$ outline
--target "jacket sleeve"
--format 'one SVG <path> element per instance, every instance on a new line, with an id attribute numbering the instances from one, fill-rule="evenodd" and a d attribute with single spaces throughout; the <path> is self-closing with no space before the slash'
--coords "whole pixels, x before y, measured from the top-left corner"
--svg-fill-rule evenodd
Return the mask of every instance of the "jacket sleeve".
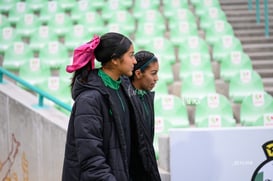
<path id="1" fill-rule="evenodd" d="M 111 172 L 110 166 L 106 163 L 106 159 L 103 150 L 103 117 L 101 109 L 102 109 L 102 102 L 101 104 L 103 98 L 101 94 L 97 92 L 92 92 L 92 94 L 85 95 L 81 95 L 76 101 L 74 126 L 75 132 L 75 140 L 77 149 L 77 153 L 79 162 L 81 169 L 80 181 L 100 180 L 109 181 L 117 181 Z"/>

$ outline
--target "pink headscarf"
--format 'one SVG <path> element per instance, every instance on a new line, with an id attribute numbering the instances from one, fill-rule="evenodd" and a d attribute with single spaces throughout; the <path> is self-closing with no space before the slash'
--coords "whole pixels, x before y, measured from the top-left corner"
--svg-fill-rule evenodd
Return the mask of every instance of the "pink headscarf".
<path id="1" fill-rule="evenodd" d="M 90 60 L 91 62 L 91 69 L 93 69 L 95 65 L 95 57 L 94 52 L 95 48 L 99 45 L 100 41 L 100 40 L 99 36 L 95 35 L 91 41 L 80 46 L 74 50 L 73 60 L 73 64 L 66 67 L 66 71 L 70 73 L 71 73 L 81 68 L 86 65 Z"/>

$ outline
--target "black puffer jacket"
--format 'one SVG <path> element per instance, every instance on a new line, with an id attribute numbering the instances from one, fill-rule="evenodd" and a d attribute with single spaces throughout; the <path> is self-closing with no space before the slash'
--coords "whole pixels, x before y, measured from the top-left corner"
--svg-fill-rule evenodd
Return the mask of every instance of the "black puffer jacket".
<path id="1" fill-rule="evenodd" d="M 129 98 L 128 84 L 122 81 L 121 87 L 127 95 L 128 101 L 131 109 L 131 134 L 132 140 L 130 145 L 132 150 L 131 157 L 127 159 L 126 148 L 126 141 L 121 121 L 117 110 L 115 106 L 116 102 L 112 101 L 112 95 L 108 93 L 107 89 L 98 75 L 98 71 L 96 69 L 90 73 L 89 79 L 87 84 L 83 84 L 76 80 L 72 93 L 72 96 L 75 101 L 71 114 L 68 128 L 62 179 L 63 181 L 150 181 L 158 181 L 148 174 L 152 170 L 150 166 L 149 156 L 150 144 L 145 142 L 144 134 L 140 130 L 141 125 L 137 121 L 136 114 Z M 147 157 L 147 162 L 145 166 L 142 164 L 143 157 Z M 129 159 L 130 159 L 131 166 L 127 165 Z M 129 174 L 132 178 L 129 180 Z"/>
<path id="2" fill-rule="evenodd" d="M 72 93 L 72 96 L 75 101 L 71 114 L 68 128 L 63 169 L 62 181 L 91 181 L 95 180 L 112 181 L 129 181 L 129 172 L 127 162 L 126 148 L 126 144 L 122 127 L 121 122 L 119 118 L 119 114 L 115 108 L 115 102 L 113 102 L 111 96 L 108 92 L 102 81 L 98 76 L 98 71 L 95 70 L 90 73 L 88 84 L 83 84 L 76 80 Z"/>
<path id="3" fill-rule="evenodd" d="M 140 165 L 142 166 L 138 168 L 143 168 L 142 173 L 135 176 L 136 180 L 141 181 L 161 181 L 161 180 L 158 168 L 153 145 L 154 129 L 154 92 L 148 92 L 143 96 L 147 97 L 144 99 L 149 101 L 146 102 L 149 107 L 149 110 L 151 110 L 151 118 L 152 118 L 150 123 L 147 123 L 148 120 L 146 120 L 145 117 L 140 116 L 143 115 L 141 110 L 142 104 L 139 98 L 129 80 L 130 79 L 124 78 L 124 81 L 127 87 L 126 89 L 127 89 L 129 93 L 130 99 L 131 100 L 135 115 L 135 120 L 136 118 L 135 125 L 137 130 L 137 134 L 138 136 L 136 141 L 138 145 L 137 153 L 138 152 L 140 159 L 141 160 L 134 161 L 135 165 Z M 133 157 L 136 158 L 138 157 Z M 135 169 L 138 170 L 140 169 Z"/>

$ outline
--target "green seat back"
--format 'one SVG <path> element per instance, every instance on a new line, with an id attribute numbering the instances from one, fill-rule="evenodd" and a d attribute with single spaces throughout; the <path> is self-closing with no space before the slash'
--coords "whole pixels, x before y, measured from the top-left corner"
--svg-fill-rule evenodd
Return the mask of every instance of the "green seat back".
<path id="1" fill-rule="evenodd" d="M 216 93 L 214 94 L 210 94 L 208 95 L 200 101 L 200 103 L 196 105 L 195 114 L 195 123 L 196 127 L 232 127 L 236 126 L 236 122 L 233 116 L 233 112 L 231 104 L 229 100 L 223 95 Z"/>
<path id="2" fill-rule="evenodd" d="M 236 103 L 241 103 L 245 97 L 250 95 L 256 92 L 259 92 L 264 91 L 264 87 L 263 82 L 261 77 L 256 71 L 252 70 L 240 70 L 240 72 L 236 74 L 230 79 L 229 86 L 229 99 Z"/>
<path id="3" fill-rule="evenodd" d="M 273 104 L 273 97 L 269 94 L 267 92 L 261 91 L 263 92 L 257 92 L 247 96 L 244 98 L 241 104 L 240 113 L 240 121 L 242 125 L 247 126 L 272 126 L 272 122 Z"/>

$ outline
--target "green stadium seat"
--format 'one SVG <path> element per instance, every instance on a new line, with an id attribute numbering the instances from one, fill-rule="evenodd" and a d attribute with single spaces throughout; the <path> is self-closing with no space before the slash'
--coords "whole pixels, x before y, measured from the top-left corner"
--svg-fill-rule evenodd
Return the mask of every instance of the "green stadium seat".
<path id="1" fill-rule="evenodd" d="M 244 52 L 240 51 L 235 51 L 233 52 L 232 52 L 227 56 L 223 58 L 223 60 L 220 65 L 220 78 L 227 82 L 229 82 L 232 77 L 233 77 L 242 70 L 253 70 L 251 58 Z"/>
<path id="2" fill-rule="evenodd" d="M 83 18 L 86 13 L 89 12 L 95 12 L 95 9 L 92 9 L 91 2 L 92 1 L 84 0 L 79 0 L 73 7 L 71 10 L 70 15 L 71 19 L 75 22 L 77 22 L 82 18 Z"/>
<path id="3" fill-rule="evenodd" d="M 36 12 L 40 12 L 41 9 L 44 8 L 45 5 L 47 1 L 41 0 L 25 0 L 25 1 L 28 5 L 31 10 L 31 11 Z"/>
<path id="4" fill-rule="evenodd" d="M 219 0 L 189 0 L 194 4 L 195 12 L 198 17 L 207 16 L 207 9 L 212 8 L 212 7 L 221 9 L 221 6 Z"/>
<path id="5" fill-rule="evenodd" d="M 95 34 L 100 34 L 105 31 L 105 25 L 103 20 L 101 16 L 96 12 L 87 12 L 80 15 L 83 17 L 81 17 L 77 23 L 77 24 L 82 25 L 84 26 L 86 31 L 91 34 L 92 37 Z"/>
<path id="6" fill-rule="evenodd" d="M 136 44 L 141 47 L 141 46 L 145 46 L 149 44 L 152 39 L 156 37 L 164 37 L 165 33 L 166 30 L 164 25 L 159 25 L 153 22 L 139 22 L 136 30 L 134 39 Z"/>
<path id="7" fill-rule="evenodd" d="M 228 22 L 225 14 L 223 10 L 217 7 L 210 7 L 209 9 L 208 7 L 204 13 L 204 15 L 200 17 L 200 27 L 202 30 L 206 30 L 211 29 L 212 26 L 214 26 L 214 22 L 218 20 L 219 20 L 223 21 Z"/>
<path id="8" fill-rule="evenodd" d="M 90 1 L 92 9 L 93 10 L 94 9 L 96 11 L 101 11 L 104 6 L 105 6 L 105 2 L 103 1 Z"/>
<path id="9" fill-rule="evenodd" d="M 65 35 L 66 33 L 70 32 L 70 28 L 71 30 L 73 26 L 73 23 L 69 16 L 65 13 L 61 12 L 57 12 L 54 16 L 52 20 L 48 22 L 48 26 L 53 29 L 54 32 L 60 37 Z"/>
<path id="10" fill-rule="evenodd" d="M 19 1 L 21 0 L 2 0 L 1 3 L 0 9 L 0 13 L 6 14 L 10 12 L 10 10 L 14 8 L 14 4 L 15 4 Z"/>
<path id="11" fill-rule="evenodd" d="M 39 27 L 38 26 L 35 32 L 31 37 L 30 35 L 29 42 L 29 46 L 32 50 L 32 51 L 36 52 L 40 52 L 41 50 L 45 48 L 48 43 L 54 41 L 58 41 L 58 39 L 57 35 L 53 32 L 52 28 L 50 28 L 46 25 L 43 25 Z"/>
<path id="12" fill-rule="evenodd" d="M 235 127 L 236 125 L 236 121 L 233 116 L 233 113 L 232 106 L 228 98 L 221 94 L 216 93 L 214 94 L 210 94 L 208 95 L 200 101 L 200 103 L 196 105 L 195 110 L 194 117 L 195 115 L 195 126 L 198 127 Z"/>
<path id="13" fill-rule="evenodd" d="M 6 15 L 0 14 L 0 27 L 1 29 L 5 27 L 9 27 L 10 25 L 10 24 Z"/>
<path id="14" fill-rule="evenodd" d="M 114 19 L 112 18 L 113 14 L 115 14 L 116 11 L 126 11 L 129 13 L 129 11 L 127 11 L 127 6 L 123 6 L 123 5 L 122 1 L 114 0 L 110 0 L 106 2 L 101 11 L 101 15 L 104 21 L 108 22 Z"/>
<path id="15" fill-rule="evenodd" d="M 167 95 L 169 94 L 168 85 L 165 81 L 160 79 L 160 76 L 159 79 L 156 84 L 153 90 L 156 94 L 157 95 Z"/>
<path id="16" fill-rule="evenodd" d="M 186 128 L 190 126 L 187 110 L 186 106 L 180 98 L 176 96 L 172 95 L 163 95 L 157 96 L 157 93 L 156 93 L 154 105 L 155 105 L 155 128 L 154 145 L 155 151 L 158 158 L 158 137 L 161 135 L 168 134 L 169 129 L 176 128 Z"/>
<path id="17" fill-rule="evenodd" d="M 194 53 L 190 52 L 191 53 L 184 53 L 184 59 L 180 61 L 180 67 L 179 76 L 182 81 L 187 77 L 193 72 L 197 71 L 199 72 L 203 72 L 203 73 L 213 77 L 214 75 L 212 71 L 212 66 L 209 53 L 205 53 L 195 52 Z"/>
<path id="18" fill-rule="evenodd" d="M 126 10 L 118 10 L 113 12 L 112 11 L 112 15 L 108 20 L 107 28 L 108 26 L 109 31 L 113 31 L 120 32 L 128 36 L 130 36 L 135 32 L 136 26 L 136 22 L 132 14 L 130 13 Z M 127 26 L 124 26 L 125 25 Z"/>
<path id="19" fill-rule="evenodd" d="M 31 85 L 39 87 L 40 86 L 47 84 L 47 78 L 51 76 L 51 72 L 50 67 L 46 65 L 42 65 L 40 59 L 38 58 L 32 58 L 27 61 L 21 66 L 20 65 L 19 73 L 19 77 L 31 84 Z M 19 84 L 18 85 L 25 89 L 29 89 Z"/>
<path id="20" fill-rule="evenodd" d="M 72 74 L 67 72 L 66 71 L 66 66 L 71 64 L 72 62 L 72 57 L 71 59 L 71 63 L 67 62 L 69 61 L 62 62 L 64 63 L 60 66 L 59 71 L 59 75 L 60 81 L 66 84 L 66 85 L 70 85 L 71 83 L 72 78 Z"/>
<path id="21" fill-rule="evenodd" d="M 133 15 L 137 20 L 143 18 L 148 18 L 143 15 L 143 12 L 146 12 L 148 10 L 159 10 L 160 5 L 160 1 L 156 0 L 137 0 L 139 1 L 135 1 L 132 9 Z"/>
<path id="22" fill-rule="evenodd" d="M 69 51 L 71 51 L 75 49 L 77 47 L 84 43 L 88 42 L 91 37 L 91 35 L 87 32 L 85 31 L 85 27 L 83 25 L 77 24 L 72 27 L 71 31 L 66 33 L 64 36 L 64 44 Z"/>
<path id="23" fill-rule="evenodd" d="M 218 42 L 214 44 L 212 51 L 212 55 L 213 61 L 215 61 L 221 63 L 221 61 L 225 58 L 223 57 L 227 57 L 231 52 L 236 51 L 243 51 L 243 48 L 241 42 L 236 36 L 230 35 L 226 35 L 221 37 L 221 41 L 218 41 Z"/>
<path id="24" fill-rule="evenodd" d="M 53 20 L 56 13 L 62 13 L 64 12 L 61 8 L 58 2 L 59 1 L 54 0 L 52 1 L 46 1 L 44 5 L 44 6 L 39 13 L 39 21 L 44 25 L 48 25 L 48 22 Z"/>
<path id="25" fill-rule="evenodd" d="M 22 37 L 30 38 L 41 24 L 38 20 L 38 17 L 35 15 L 31 13 L 32 14 L 29 13 L 25 14 L 21 17 L 19 22 L 17 22 L 16 27 L 16 29 L 19 35 Z"/>
<path id="26" fill-rule="evenodd" d="M 8 48 L 5 52 L 4 55 L 3 68 L 14 71 L 18 71 L 21 66 L 26 62 L 33 57 L 33 53 L 32 52 L 27 45 L 22 42 L 13 42 Z"/>
<path id="27" fill-rule="evenodd" d="M 262 92 L 257 92 L 247 96 L 243 99 L 240 110 L 240 121 L 243 126 L 273 126 L 273 116 L 273 97 L 269 94 L 267 92 L 261 91 Z"/>
<path id="28" fill-rule="evenodd" d="M 30 9 L 29 9 L 27 4 L 25 2 L 19 1 L 17 2 L 13 5 L 14 7 L 8 11 L 8 20 L 12 25 L 16 25 L 18 21 L 19 22 L 20 21 L 22 16 L 27 13 L 31 13 Z M 2 2 L 1 5 L 2 7 Z"/>
<path id="29" fill-rule="evenodd" d="M 233 29 L 230 23 L 226 21 L 220 20 L 216 20 L 209 26 L 214 28 L 207 28 L 205 31 L 205 39 L 212 48 L 220 41 L 223 41 L 220 39 L 224 36 L 235 36 Z"/>
<path id="30" fill-rule="evenodd" d="M 0 45 L 0 53 L 3 54 L 14 42 L 18 42 L 22 41 L 21 37 L 19 36 L 14 28 L 10 26 L 6 27 L 4 27 L 0 29 L 1 30 L 0 39 L 1 44 Z"/>
<path id="31" fill-rule="evenodd" d="M 163 15 L 168 19 L 169 19 L 176 16 L 175 11 L 177 10 L 175 9 L 179 9 L 182 8 L 187 9 L 189 8 L 188 3 L 187 1 L 183 0 L 163 0 Z"/>
<path id="32" fill-rule="evenodd" d="M 77 0 L 61 0 L 60 2 L 59 0 L 60 7 L 65 11 L 71 11 L 71 10 L 75 5 L 76 3 L 77 5 Z"/>
<path id="33" fill-rule="evenodd" d="M 187 39 L 192 36 L 198 36 L 198 31 L 197 24 L 195 23 L 190 23 L 187 21 L 180 21 L 176 24 L 173 24 L 171 29 L 170 30 L 170 38 L 171 42 L 176 46 L 174 47 L 179 47 L 180 44 L 186 43 Z"/>
<path id="34" fill-rule="evenodd" d="M 198 36 L 190 36 L 186 39 L 185 43 L 179 45 L 178 49 L 179 51 L 178 56 L 181 61 L 187 58 L 189 53 L 197 53 L 195 52 L 204 53 L 209 53 L 209 47 L 206 41 L 200 37 Z"/>
<path id="35" fill-rule="evenodd" d="M 59 69 L 62 64 L 69 59 L 68 51 L 64 45 L 59 42 L 48 42 L 48 43 L 45 48 L 40 51 L 39 53 L 39 57 L 42 65 L 46 65 L 50 67 L 52 69 Z"/>
<path id="36" fill-rule="evenodd" d="M 229 99 L 234 102 L 237 103 L 241 103 L 245 97 L 250 95 L 256 92 L 259 92 L 264 91 L 264 87 L 263 82 L 261 77 L 256 71 L 252 70 L 240 70 L 240 72 L 236 74 L 230 79 L 229 86 Z"/>
<path id="37" fill-rule="evenodd" d="M 173 16 L 168 18 L 168 25 L 170 30 L 171 30 L 176 27 L 177 27 L 177 23 L 178 24 L 181 22 L 185 22 L 189 23 L 196 24 L 196 19 L 193 13 L 190 9 L 184 8 L 177 8 L 172 10 L 173 14 Z"/>
<path id="38" fill-rule="evenodd" d="M 184 78 L 181 85 L 181 97 L 185 103 L 185 104 L 190 105 L 195 105 L 199 103 L 201 99 L 208 95 L 216 92 L 215 86 L 214 77 L 211 76 L 203 73 L 204 72 L 199 72 L 195 71 L 197 72 L 192 72 L 192 74 Z"/>

